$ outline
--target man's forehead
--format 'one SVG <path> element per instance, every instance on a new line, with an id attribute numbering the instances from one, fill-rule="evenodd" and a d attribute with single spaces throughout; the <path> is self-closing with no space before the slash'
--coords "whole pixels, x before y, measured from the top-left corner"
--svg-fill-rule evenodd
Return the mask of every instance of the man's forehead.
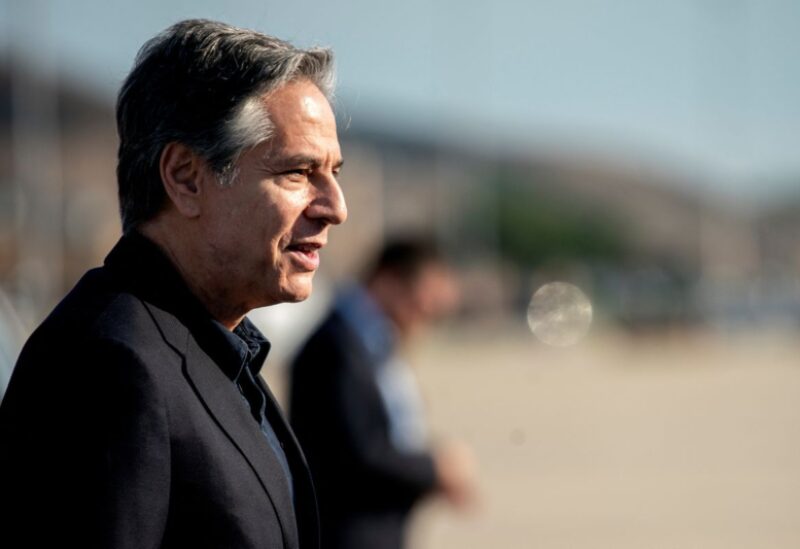
<path id="1" fill-rule="evenodd" d="M 273 136 L 279 140 L 283 138 L 297 138 L 307 136 L 313 136 L 327 140 L 338 141 L 336 120 L 332 109 L 326 97 L 313 84 L 309 83 L 304 86 L 293 86 L 289 84 L 263 99 L 263 103 L 273 127 Z"/>
<path id="2" fill-rule="evenodd" d="M 323 108 L 319 101 L 315 99 L 308 95 L 304 95 L 301 99 L 302 109 L 305 114 L 310 117 L 317 119 L 323 116 Z"/>
<path id="3" fill-rule="evenodd" d="M 262 97 L 263 104 L 272 117 L 286 116 L 303 118 L 312 121 L 325 119 L 333 116 L 332 108 L 327 98 L 317 86 L 309 80 L 303 79 L 289 82 L 278 88 L 269 92 Z"/>

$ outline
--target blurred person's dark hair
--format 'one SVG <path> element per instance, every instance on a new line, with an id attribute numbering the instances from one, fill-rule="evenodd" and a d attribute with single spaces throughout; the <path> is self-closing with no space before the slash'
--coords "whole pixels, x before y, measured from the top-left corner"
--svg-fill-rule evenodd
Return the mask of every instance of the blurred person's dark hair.
<path id="1" fill-rule="evenodd" d="M 363 281 L 371 296 L 397 328 L 402 338 L 409 339 L 415 333 L 432 322 L 449 314 L 456 309 L 460 300 L 460 292 L 456 275 L 433 240 L 422 236 L 410 237 L 399 237 L 388 240 L 376 255 L 366 272 Z"/>
<path id="2" fill-rule="evenodd" d="M 368 283 L 381 274 L 391 274 L 403 280 L 413 281 L 425 267 L 432 265 L 445 265 L 445 259 L 441 252 L 432 239 L 422 236 L 405 236 L 392 238 L 386 241 L 377 253 L 374 260 L 368 265 L 363 277 L 364 281 Z"/>
<path id="3" fill-rule="evenodd" d="M 332 52 L 326 48 L 299 49 L 279 39 L 217 22 L 197 19 L 177 23 L 146 43 L 138 53 L 133 69 L 122 86 L 117 102 L 117 123 L 120 142 L 117 171 L 119 197 L 123 231 L 127 232 L 157 214 L 165 204 L 166 197 L 160 175 L 160 160 L 163 149 L 169 142 L 179 142 L 188 146 L 205 159 L 217 175 L 221 185 L 235 181 L 233 165 L 240 154 L 270 137 L 272 126 L 261 100 L 265 94 L 293 80 L 309 79 L 331 100 L 334 81 Z"/>

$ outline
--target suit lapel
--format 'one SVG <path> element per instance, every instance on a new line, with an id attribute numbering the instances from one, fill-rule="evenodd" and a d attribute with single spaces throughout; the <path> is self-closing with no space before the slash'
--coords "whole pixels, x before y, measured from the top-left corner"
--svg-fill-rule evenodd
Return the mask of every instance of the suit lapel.
<path id="1" fill-rule="evenodd" d="M 285 420 L 271 392 L 260 376 L 255 376 L 267 398 L 267 418 L 281 441 L 286 441 L 286 451 L 295 480 L 298 517 L 291 498 L 283 469 L 268 442 L 250 413 L 233 383 L 201 348 L 185 325 L 172 314 L 152 304 L 144 302 L 166 342 L 179 354 L 183 356 L 185 373 L 198 396 L 214 419 L 253 469 L 271 501 L 280 522 L 286 548 L 319 547 L 319 529 L 315 497 L 309 469 L 297 441 Z"/>
<path id="2" fill-rule="evenodd" d="M 257 376 L 257 381 L 267 397 L 267 409 L 268 419 L 280 440 L 284 443 L 284 450 L 290 465 L 294 479 L 297 520 L 300 542 L 300 547 L 319 547 L 319 523 L 316 496 L 310 470 L 300 445 L 269 388 L 261 376 Z"/>
<path id="3" fill-rule="evenodd" d="M 250 414 L 232 382 L 199 346 L 190 334 L 186 345 L 185 364 L 185 371 L 195 390 L 211 415 L 252 467 L 271 501 L 280 522 L 287 548 L 298 548 L 298 535 L 294 510 L 283 470 L 267 440 Z"/>

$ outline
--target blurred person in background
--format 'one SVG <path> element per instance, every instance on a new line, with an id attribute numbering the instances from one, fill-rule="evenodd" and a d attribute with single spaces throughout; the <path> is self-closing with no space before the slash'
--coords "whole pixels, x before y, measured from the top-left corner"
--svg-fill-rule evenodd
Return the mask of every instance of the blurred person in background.
<path id="1" fill-rule="evenodd" d="M 273 37 L 211 21 L 191 20 L 177 23 L 144 45 L 118 96 L 117 119 L 120 142 L 117 172 L 123 235 L 101 267 L 88 272 L 28 340 L 17 363 L 0 411 L 0 505 L 3 509 L 2 547 L 169 548 L 263 548 L 312 549 L 318 547 L 318 521 L 311 477 L 301 450 L 259 373 L 270 344 L 244 315 L 253 308 L 307 298 L 329 228 L 346 220 L 345 202 L 336 178 L 342 162 L 334 117 L 329 101 L 333 80 L 331 51 L 324 49 L 301 50 Z"/>
<path id="2" fill-rule="evenodd" d="M 29 333 L 25 329 L 14 308 L 4 292 L 0 289 L 0 402 L 2 402 L 4 394 L 12 373 L 16 359 Z"/>
<path id="3" fill-rule="evenodd" d="M 290 384 L 290 420 L 308 458 L 318 495 L 323 549 L 400 549 L 404 544 L 407 519 L 413 505 L 427 495 L 439 493 L 458 508 L 468 508 L 474 499 L 474 469 L 472 456 L 465 446 L 454 442 L 430 447 L 418 385 L 402 351 L 427 325 L 455 309 L 459 296 L 455 278 L 433 245 L 423 239 L 403 239 L 387 243 L 369 270 L 362 285 L 354 286 L 341 293 L 326 319 L 305 344 L 292 364 Z"/>

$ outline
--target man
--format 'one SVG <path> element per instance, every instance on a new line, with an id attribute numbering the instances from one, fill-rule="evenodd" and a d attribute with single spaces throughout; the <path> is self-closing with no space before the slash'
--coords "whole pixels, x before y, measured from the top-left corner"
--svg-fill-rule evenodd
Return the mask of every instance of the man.
<path id="1" fill-rule="evenodd" d="M 411 239 L 388 243 L 366 277 L 365 285 L 353 287 L 339 298 L 332 311 L 302 349 L 293 364 L 290 393 L 290 420 L 309 460 L 319 499 L 323 549 L 398 549 L 404 546 L 404 531 L 410 509 L 422 497 L 439 491 L 458 507 L 468 506 L 473 498 L 472 459 L 463 446 L 452 443 L 429 449 L 418 390 L 412 373 L 399 352 L 427 324 L 452 309 L 457 297 L 454 279 L 434 248 L 425 242 Z"/>
<path id="2" fill-rule="evenodd" d="M 332 80 L 331 53 L 324 49 L 300 50 L 272 37 L 210 21 L 192 20 L 178 23 L 145 44 L 121 90 L 116 108 L 120 142 L 117 174 L 124 235 L 101 267 L 87 273 L 30 338 L 21 354 L 0 411 L 0 499 L 3 509 L 2 547 L 169 548 L 317 548 L 318 526 L 312 482 L 302 453 L 259 373 L 270 345 L 244 316 L 252 308 L 307 298 L 329 228 L 346 220 L 345 204 L 336 177 L 342 164 L 334 117 L 328 99 Z"/>

